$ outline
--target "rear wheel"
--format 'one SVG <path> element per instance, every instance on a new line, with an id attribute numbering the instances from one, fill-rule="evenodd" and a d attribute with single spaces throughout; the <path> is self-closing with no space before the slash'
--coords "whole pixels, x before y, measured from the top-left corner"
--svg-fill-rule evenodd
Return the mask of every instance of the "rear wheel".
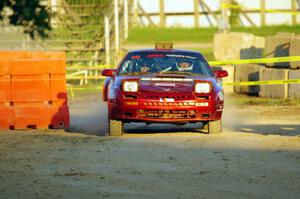
<path id="1" fill-rule="evenodd" d="M 208 133 L 209 134 L 220 134 L 222 131 L 222 120 L 218 120 L 214 121 L 209 121 L 207 125 Z"/>
<path id="2" fill-rule="evenodd" d="M 122 136 L 124 133 L 124 125 L 122 121 L 113 120 L 109 120 L 109 135 L 112 136 Z"/>

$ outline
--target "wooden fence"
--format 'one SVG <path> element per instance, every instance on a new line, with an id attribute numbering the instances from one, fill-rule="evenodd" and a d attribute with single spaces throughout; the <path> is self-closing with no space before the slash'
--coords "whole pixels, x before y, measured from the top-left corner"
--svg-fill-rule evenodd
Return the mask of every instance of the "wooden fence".
<path id="1" fill-rule="evenodd" d="M 162 27 L 166 27 L 166 21 L 168 17 L 179 16 L 194 16 L 194 27 L 198 29 L 201 25 L 199 21 L 200 15 L 204 16 L 210 25 L 211 26 L 217 26 L 222 19 L 225 23 L 229 23 L 230 12 L 238 10 L 239 14 L 239 19 L 241 23 L 244 18 L 251 26 L 265 26 L 267 23 L 266 18 L 266 14 L 274 14 L 276 13 L 287 14 L 291 16 L 291 24 L 293 25 L 297 24 L 297 15 L 300 15 L 300 0 L 284 0 L 291 2 L 291 9 L 267 9 L 266 0 L 258 0 L 261 7 L 257 8 L 249 8 L 241 6 L 238 0 L 234 1 L 238 3 L 237 5 L 231 0 L 211 0 L 207 1 L 203 0 L 194 0 L 194 10 L 186 12 L 165 12 L 165 0 L 155 0 L 159 2 L 159 12 L 146 12 L 144 8 L 138 3 L 138 15 L 142 23 L 145 23 L 142 21 L 147 20 L 148 24 L 157 26 Z M 216 1 L 221 2 L 218 9 L 214 11 L 208 3 L 212 1 Z M 253 19 L 250 14 L 260 14 L 260 24 L 255 23 Z M 152 17 L 159 17 L 159 24 L 155 24 Z M 243 23 L 240 24 L 243 25 Z"/>
<path id="2" fill-rule="evenodd" d="M 71 30 L 71 35 L 75 36 L 73 41 L 77 43 L 77 45 L 68 45 L 69 49 L 71 52 L 68 58 L 69 64 L 78 64 L 82 63 L 85 65 L 91 65 L 104 64 L 109 65 L 112 63 L 116 64 L 120 59 L 122 46 L 121 48 L 122 41 L 128 37 L 129 22 L 133 14 L 133 0 L 53 0 L 49 0 L 50 6 L 52 7 L 59 17 L 55 19 L 53 25 L 57 27 L 63 26 L 63 31 L 67 32 Z M 72 57 L 72 55 L 79 55 L 83 57 L 79 59 Z M 69 26 L 71 25 L 67 22 L 71 20 L 74 26 Z M 58 36 L 62 37 L 63 33 L 59 31 Z M 77 47 L 81 45 L 81 49 Z"/>

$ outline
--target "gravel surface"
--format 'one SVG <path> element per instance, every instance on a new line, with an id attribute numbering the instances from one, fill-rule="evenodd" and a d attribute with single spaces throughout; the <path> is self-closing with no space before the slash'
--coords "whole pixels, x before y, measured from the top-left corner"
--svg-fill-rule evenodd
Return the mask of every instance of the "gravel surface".
<path id="1" fill-rule="evenodd" d="M 10 131 L 0 132 L 0 198 L 173 198 L 300 198 L 300 107 L 252 106 L 226 107 L 224 115 L 224 133 L 220 135 L 209 135 L 194 130 L 197 125 L 176 126 L 172 125 L 152 125 L 134 124 L 126 125 L 127 134 L 123 137 L 115 138 L 104 136 L 107 132 L 106 115 L 107 111 L 104 104 L 96 101 L 92 103 L 82 102 L 71 105 L 71 127 L 69 132 L 44 130 Z"/>

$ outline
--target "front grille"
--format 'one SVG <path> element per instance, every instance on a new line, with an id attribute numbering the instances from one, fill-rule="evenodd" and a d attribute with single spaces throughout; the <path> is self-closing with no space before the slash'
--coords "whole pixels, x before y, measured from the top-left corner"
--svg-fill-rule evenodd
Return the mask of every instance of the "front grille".
<path id="1" fill-rule="evenodd" d="M 152 100 L 158 99 L 171 98 L 175 100 L 191 100 L 195 98 L 194 96 L 189 93 L 177 94 L 171 93 L 173 94 L 159 93 L 149 93 L 143 92 L 145 93 L 141 93 L 139 97 L 141 99 L 151 99 L 149 100 L 154 99 Z"/>
<path id="2" fill-rule="evenodd" d="M 194 106 L 197 104 L 194 102 L 144 102 L 143 105 L 148 106 L 181 106 L 179 107 L 184 106 Z"/>
<path id="3" fill-rule="evenodd" d="M 137 117 L 143 118 L 162 119 L 191 119 L 196 118 L 196 111 L 194 110 L 138 110 L 137 115 L 139 116 Z"/>

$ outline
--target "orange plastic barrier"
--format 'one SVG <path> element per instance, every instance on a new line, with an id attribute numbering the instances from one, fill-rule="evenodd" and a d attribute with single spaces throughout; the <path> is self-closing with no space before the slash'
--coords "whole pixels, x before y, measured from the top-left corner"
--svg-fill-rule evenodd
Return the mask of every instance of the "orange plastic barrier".
<path id="1" fill-rule="evenodd" d="M 66 64 L 65 53 L 59 52 L 27 52 L 5 51 L 0 51 L 0 129 L 16 129 L 39 128 L 48 128 L 61 129 L 69 127 L 69 112 L 66 85 Z"/>

